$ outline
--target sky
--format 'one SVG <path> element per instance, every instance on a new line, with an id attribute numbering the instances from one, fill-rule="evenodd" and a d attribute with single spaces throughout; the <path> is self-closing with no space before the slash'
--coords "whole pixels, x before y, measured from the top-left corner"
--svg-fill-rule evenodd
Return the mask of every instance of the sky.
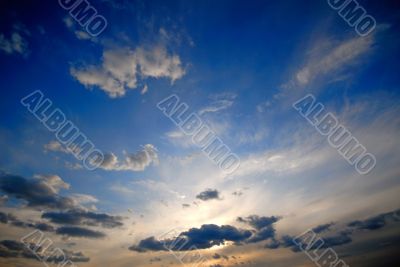
<path id="1" fill-rule="evenodd" d="M 332 249 L 338 258 L 336 267 L 347 266 L 358 267 L 397 266 L 400 243 L 400 138 L 400 97 L 398 67 L 400 56 L 400 6 L 398 1 L 358 0 L 359 4 L 377 23 L 367 35 L 362 36 L 327 1 L 312 0 L 262 1 L 173 1 L 87 0 L 103 30 L 84 18 L 67 6 L 75 1 L 4 0 L 0 4 L 0 67 L 2 88 L 0 94 L 0 266 L 47 266 L 45 262 L 24 243 L 24 237 L 38 230 L 76 266 L 88 267 L 95 266 L 200 266 L 215 267 L 248 266 L 295 267 L 330 266 L 309 256 L 293 242 L 294 238 L 311 229 L 323 240 L 323 245 L 316 250 L 319 258 L 326 249 Z M 306 116 L 317 103 L 355 138 L 376 161 L 368 173 L 362 173 L 321 131 L 322 116 Z M 235 159 L 235 167 L 224 169 L 222 154 L 213 160 L 212 147 L 200 146 L 189 129 L 175 123 L 189 118 L 191 113 L 197 119 L 192 125 L 204 124 Z M 59 138 L 55 126 L 46 122 L 56 110 L 84 136 L 100 154 L 100 158 L 85 161 L 86 150 L 72 141 L 69 146 Z M 52 266 L 61 266 L 64 261 L 54 257 Z M 48 99 L 49 109 L 39 108 Z M 179 105 L 187 109 L 180 115 Z"/>

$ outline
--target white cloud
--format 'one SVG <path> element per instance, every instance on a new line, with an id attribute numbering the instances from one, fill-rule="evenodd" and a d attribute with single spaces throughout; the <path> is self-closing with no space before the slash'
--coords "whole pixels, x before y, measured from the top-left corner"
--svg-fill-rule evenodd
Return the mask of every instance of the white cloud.
<path id="1" fill-rule="evenodd" d="M 161 78 L 163 77 L 168 78 L 173 82 L 176 80 L 181 78 L 185 73 L 184 69 L 181 66 L 181 61 L 179 55 L 169 55 L 165 47 L 160 45 L 151 49 L 145 49 L 142 47 L 136 48 L 136 56 L 139 68 L 142 76 L 146 77 Z"/>
<path id="2" fill-rule="evenodd" d="M 91 195 L 86 194 L 82 194 L 74 193 L 76 194 L 72 194 L 69 196 L 77 202 L 77 203 L 82 204 L 97 203 L 99 200 L 95 197 Z"/>
<path id="3" fill-rule="evenodd" d="M 50 141 L 49 143 L 44 145 L 44 148 L 45 152 L 49 151 L 56 152 L 60 152 L 68 154 L 71 152 L 62 145 L 62 144 L 57 141 Z"/>
<path id="4" fill-rule="evenodd" d="M 72 67 L 70 71 L 72 76 L 87 87 L 97 86 L 112 98 L 120 97 L 124 96 L 129 89 L 136 89 L 138 77 L 143 79 L 150 78 L 168 78 L 173 82 L 183 76 L 185 72 L 181 65 L 181 61 L 178 55 L 169 54 L 164 46 L 160 45 L 149 49 L 139 47 L 134 50 L 126 47 L 107 50 L 103 52 L 102 64 L 100 66 L 90 65 L 79 68 Z M 141 89 L 143 93 L 148 90 Z"/>
<path id="5" fill-rule="evenodd" d="M 108 94 L 112 98 L 124 96 L 128 89 L 135 89 L 137 80 L 136 74 L 137 70 L 137 65 L 134 52 L 127 48 L 120 48 L 103 52 L 102 66 L 95 66 L 93 65 L 87 66 L 81 69 L 71 68 L 71 75 L 81 83 L 87 87 L 97 86 Z"/>
<path id="6" fill-rule="evenodd" d="M 142 89 L 141 92 L 142 95 L 148 92 L 148 88 L 147 84 L 145 84 Z"/>
<path id="7" fill-rule="evenodd" d="M 103 162 L 100 167 L 106 170 L 119 170 L 142 171 L 146 168 L 152 164 L 158 164 L 158 157 L 157 150 L 154 146 L 150 144 L 143 145 L 143 150 L 139 151 L 135 153 L 130 153 L 124 152 L 124 158 L 121 162 L 117 156 L 112 153 L 108 153 L 104 154 L 104 158 Z"/>
<path id="8" fill-rule="evenodd" d="M 76 37 L 81 40 L 88 40 L 92 38 L 87 32 L 81 31 L 77 30 L 79 31 L 76 31 L 74 32 Z"/>
<path id="9" fill-rule="evenodd" d="M 73 163 L 66 161 L 65 163 L 65 167 L 72 170 L 79 170 L 83 169 L 83 166 L 81 164 L 77 163 Z"/>

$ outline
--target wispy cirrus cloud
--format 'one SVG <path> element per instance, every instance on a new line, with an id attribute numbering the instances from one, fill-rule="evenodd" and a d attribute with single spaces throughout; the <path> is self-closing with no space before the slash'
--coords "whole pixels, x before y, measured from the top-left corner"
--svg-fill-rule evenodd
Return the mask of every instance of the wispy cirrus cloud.
<path id="1" fill-rule="evenodd" d="M 237 95 L 232 93 L 224 93 L 220 94 L 210 96 L 211 101 L 209 105 L 206 106 L 199 110 L 199 115 L 202 115 L 208 113 L 213 113 L 221 111 L 227 109 L 233 105 Z"/>

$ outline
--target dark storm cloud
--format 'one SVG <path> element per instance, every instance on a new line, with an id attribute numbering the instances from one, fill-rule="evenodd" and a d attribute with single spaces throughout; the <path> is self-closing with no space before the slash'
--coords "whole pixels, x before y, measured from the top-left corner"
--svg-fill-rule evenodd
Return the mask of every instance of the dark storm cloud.
<path id="1" fill-rule="evenodd" d="M 229 257 L 228 256 L 216 253 L 211 257 L 214 259 L 221 259 L 222 258 L 228 261 L 229 261 Z"/>
<path id="2" fill-rule="evenodd" d="M 0 223 L 6 224 L 10 221 L 12 221 L 16 219 L 13 215 L 9 213 L 5 213 L 0 211 Z"/>
<path id="3" fill-rule="evenodd" d="M 103 213 L 98 213 L 87 211 L 75 209 L 76 210 L 71 210 L 64 212 L 47 212 L 42 215 L 42 218 L 49 219 L 51 222 L 59 224 L 80 225 L 97 226 L 101 226 L 105 228 L 113 228 L 122 226 L 124 224 L 121 222 L 123 218 L 119 216 L 113 216 Z"/>
<path id="4" fill-rule="evenodd" d="M 192 228 L 185 232 L 180 233 L 178 237 L 171 239 L 161 240 L 157 240 L 153 237 L 148 238 L 140 241 L 138 245 L 129 247 L 129 249 L 137 252 L 156 251 L 164 251 L 168 249 L 175 251 L 184 251 L 196 249 L 203 249 L 210 248 L 216 245 L 221 245 L 228 241 L 230 241 L 239 244 L 251 237 L 252 233 L 251 231 L 247 230 L 238 229 L 232 226 L 228 225 L 219 226 L 211 224 L 203 225 L 199 228 Z"/>
<path id="5" fill-rule="evenodd" d="M 23 243 L 18 241 L 12 240 L 2 240 L 0 243 L 0 257 L 7 258 L 21 258 L 34 259 L 39 261 L 39 258 Z M 91 259 L 87 257 L 81 252 L 75 252 L 68 250 L 63 250 L 64 253 L 67 259 L 71 260 L 73 262 L 87 262 Z M 65 261 L 64 257 L 51 256 L 47 260 L 47 262 L 52 262 L 57 263 Z M 41 247 L 34 250 L 36 250 L 39 256 L 46 251 Z"/>
<path id="6" fill-rule="evenodd" d="M 380 229 L 386 226 L 390 222 L 400 222 L 400 210 L 396 210 L 391 212 L 383 213 L 364 220 L 356 220 L 351 222 L 347 224 L 347 228 L 335 234 L 325 236 L 321 237 L 316 236 L 315 239 L 321 238 L 324 243 L 316 242 L 308 249 L 317 249 L 333 247 L 348 244 L 352 242 L 352 236 L 356 230 L 364 230 L 372 231 Z M 289 248 L 293 251 L 297 252 L 301 251 L 301 247 L 305 247 L 308 245 L 300 241 L 300 244 L 296 244 L 293 239 L 297 238 L 293 236 L 283 235 L 280 241 L 273 242 L 266 244 L 265 248 L 274 249 L 282 247 Z M 315 234 L 329 232 L 331 227 L 335 223 L 329 223 L 314 227 L 312 230 Z"/>
<path id="7" fill-rule="evenodd" d="M 130 250 L 138 252 L 155 251 L 166 251 L 167 249 L 164 243 L 167 241 L 159 241 L 154 238 L 155 237 L 150 237 L 140 241 L 138 245 L 134 245 L 128 248 L 130 249 Z M 167 242 L 171 242 L 173 241 L 169 241 Z"/>
<path id="8" fill-rule="evenodd" d="M 0 222 L 6 224 L 21 228 L 32 228 L 37 229 L 43 231 L 52 232 L 56 231 L 52 225 L 42 222 L 32 222 L 34 221 L 25 222 L 18 219 L 12 214 L 11 213 L 5 214 L 7 213 L 0 212 Z"/>
<path id="9" fill-rule="evenodd" d="M 326 237 L 323 238 L 324 242 L 324 243 L 321 248 L 326 248 L 344 245 L 352 242 L 352 239 L 350 235 L 350 232 L 343 231 L 335 235 Z"/>
<path id="10" fill-rule="evenodd" d="M 55 188 L 55 186 L 43 179 L 27 179 L 21 176 L 6 174 L 0 175 L 0 190 L 9 195 L 22 200 L 26 201 L 28 206 L 33 207 L 44 207 L 60 209 L 67 209 L 76 207 L 76 202 L 72 198 L 60 196 L 57 192 L 58 192 L 58 188 Z"/>
<path id="11" fill-rule="evenodd" d="M 206 201 L 214 199 L 220 199 L 220 194 L 218 190 L 212 189 L 207 189 L 199 194 L 195 197 L 201 200 Z"/>
<path id="12" fill-rule="evenodd" d="M 55 231 L 55 228 L 51 225 L 46 223 L 40 222 L 25 222 L 18 220 L 14 220 L 16 221 L 12 221 L 11 224 L 12 225 L 16 227 L 25 228 L 32 228 L 37 229 L 42 231 L 53 232 Z"/>
<path id="13" fill-rule="evenodd" d="M 317 236 L 313 239 L 312 244 L 309 244 L 310 240 L 306 240 L 309 242 L 303 242 L 303 240 L 297 238 L 292 236 L 282 236 L 281 246 L 284 247 L 289 248 L 294 252 L 298 252 L 302 251 L 301 248 L 309 250 L 313 250 L 329 248 L 333 247 L 338 246 L 344 245 L 352 242 L 351 232 L 347 231 L 344 231 L 337 234 L 320 238 L 324 241 L 322 242 L 319 241 Z M 295 238 L 300 243 L 296 244 L 294 241 Z"/>
<path id="14" fill-rule="evenodd" d="M 239 217 L 237 219 L 238 222 L 245 223 L 249 225 L 258 230 L 261 230 L 262 228 L 270 226 L 280 220 L 280 217 L 270 216 L 272 217 L 261 217 L 256 215 L 252 215 L 245 218 Z"/>
<path id="15" fill-rule="evenodd" d="M 251 226 L 253 230 L 244 230 L 228 225 L 219 226 L 211 224 L 207 225 L 203 225 L 199 228 L 193 228 L 185 232 L 180 233 L 178 236 L 172 239 L 158 240 L 152 237 L 141 240 L 138 245 L 132 246 L 128 249 L 139 252 L 155 251 L 178 250 L 183 251 L 197 249 L 204 249 L 223 244 L 228 241 L 232 242 L 236 245 L 255 243 L 266 241 L 264 247 L 269 249 L 288 248 L 295 252 L 301 251 L 299 245 L 294 242 L 295 236 L 283 235 L 280 239 L 276 238 L 274 224 L 282 218 L 274 216 L 269 217 L 252 215 L 247 217 L 238 217 L 237 221 Z M 317 249 L 333 247 L 348 244 L 352 242 L 352 235 L 356 229 L 367 229 L 372 230 L 379 229 L 389 221 L 400 221 L 399 210 L 393 212 L 385 213 L 371 218 L 364 221 L 356 221 L 349 223 L 347 228 L 337 233 L 331 234 L 321 237 L 323 244 L 319 242 L 313 243 L 311 249 Z M 333 222 L 325 224 L 319 225 L 311 230 L 316 234 L 329 232 L 334 224 Z M 300 246 L 305 246 L 308 244 L 300 244 Z"/>
<path id="16" fill-rule="evenodd" d="M 256 231 L 247 241 L 246 239 L 246 243 L 255 243 L 270 239 L 275 237 L 275 230 L 272 226 L 268 226 L 263 228 L 258 231 Z"/>
<path id="17" fill-rule="evenodd" d="M 281 241 L 276 241 L 266 245 L 265 248 L 274 249 L 281 248 L 279 247 L 290 248 L 294 252 L 298 252 L 302 251 L 301 248 L 311 250 L 327 248 L 344 245 L 352 242 L 351 231 L 343 231 L 336 234 L 324 237 L 320 237 L 316 235 L 311 239 L 306 239 L 306 243 L 302 238 L 305 236 L 298 237 L 286 235 L 282 236 Z M 317 241 L 320 238 L 324 241 L 323 242 Z M 298 243 L 294 243 L 296 239 Z M 309 242 L 314 242 L 310 244 Z M 309 247 L 307 246 L 312 245 Z"/>
<path id="18" fill-rule="evenodd" d="M 239 217 L 237 219 L 238 222 L 244 223 L 249 225 L 255 229 L 257 231 L 253 231 L 253 235 L 245 242 L 249 243 L 254 243 L 270 239 L 275 237 L 275 230 L 273 224 L 280 220 L 280 217 L 270 216 L 272 217 L 264 217 L 266 216 L 261 217 L 256 215 L 252 215 L 245 218 Z"/>
<path id="19" fill-rule="evenodd" d="M 265 245 L 264 247 L 270 249 L 275 249 L 279 248 L 281 244 L 279 244 L 281 243 L 274 238 L 271 238 Z"/>
<path id="20" fill-rule="evenodd" d="M 254 215 L 244 218 L 240 217 L 236 220 L 251 226 L 253 230 L 240 229 L 229 225 L 218 226 L 213 224 L 203 225 L 199 228 L 192 228 L 185 232 L 180 233 L 175 239 L 158 240 L 153 237 L 141 240 L 138 245 L 130 247 L 130 250 L 140 252 L 169 250 L 182 250 L 203 249 L 210 248 L 217 245 L 221 245 L 228 241 L 232 242 L 236 245 L 261 242 L 270 239 L 275 239 L 275 232 L 274 225 L 280 218 L 275 216 L 269 217 L 262 217 Z"/>
<path id="21" fill-rule="evenodd" d="M 396 222 L 400 221 L 400 210 L 396 210 L 391 212 L 379 214 L 379 215 L 369 218 L 365 220 L 359 220 L 353 221 L 348 224 L 348 227 L 355 229 L 362 230 L 375 230 L 379 229 L 383 227 L 390 221 L 396 221 Z"/>
<path id="22" fill-rule="evenodd" d="M 335 223 L 327 223 L 329 224 L 324 224 L 317 226 L 312 229 L 314 232 L 318 234 L 318 233 L 322 233 L 326 231 L 329 231 L 331 226 L 335 225 L 333 224 Z"/>
<path id="23" fill-rule="evenodd" d="M 56 233 L 60 235 L 63 235 L 73 237 L 92 238 L 94 239 L 103 238 L 106 236 L 104 233 L 97 231 L 91 230 L 86 228 L 78 227 L 69 227 L 65 226 L 67 227 L 61 227 L 56 230 Z"/>

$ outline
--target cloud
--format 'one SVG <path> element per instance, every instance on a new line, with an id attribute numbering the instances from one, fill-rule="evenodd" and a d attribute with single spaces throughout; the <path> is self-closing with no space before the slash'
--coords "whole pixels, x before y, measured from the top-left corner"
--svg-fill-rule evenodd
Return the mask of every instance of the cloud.
<path id="1" fill-rule="evenodd" d="M 75 23 L 71 16 L 66 16 L 63 20 L 63 21 L 65 25 L 68 29 L 69 30 L 74 33 L 76 37 L 80 40 L 90 40 L 94 42 L 98 42 L 96 38 L 91 36 L 86 32 L 81 30 L 77 30 L 77 25 L 79 28 L 79 25 Z"/>
<path id="2" fill-rule="evenodd" d="M 72 152 L 71 151 L 64 147 L 60 142 L 56 141 L 50 141 L 49 143 L 44 145 L 44 151 L 46 152 L 50 151 L 55 152 L 60 152 L 68 154 Z"/>
<path id="3" fill-rule="evenodd" d="M 15 220 L 15 218 L 12 214 L 8 213 L 5 213 L 0 211 L 0 223 L 6 224 L 10 221 Z"/>
<path id="4" fill-rule="evenodd" d="M 72 16 L 68 16 L 64 17 L 63 21 L 67 28 L 70 29 L 74 26 L 74 22 L 72 18 L 70 17 Z"/>
<path id="5" fill-rule="evenodd" d="M 51 187 L 54 191 L 54 193 L 58 193 L 60 189 L 69 189 L 70 187 L 70 185 L 69 184 L 64 182 L 59 176 L 55 175 L 36 175 L 33 177 L 45 183 Z"/>
<path id="6" fill-rule="evenodd" d="M 140 94 L 141 92 L 141 96 L 142 95 L 146 94 L 148 91 L 148 87 L 146 83 L 141 90 Z"/>
<path id="7" fill-rule="evenodd" d="M 0 257 L 7 258 L 19 258 L 34 259 L 40 261 L 40 259 L 31 251 L 27 245 L 21 242 L 13 240 L 2 240 L 0 243 Z M 73 262 L 89 262 L 90 258 L 86 256 L 81 252 L 76 252 L 68 250 L 63 250 L 64 253 L 67 259 L 71 260 Z M 61 256 L 52 256 L 48 258 L 46 262 L 52 262 L 57 263 L 62 262 L 66 259 L 60 255 Z M 42 256 L 39 258 L 46 258 L 46 252 L 46 248 L 42 247 L 40 246 L 35 248 L 37 255 Z M 38 246 L 37 244 L 31 245 L 34 246 Z"/>
<path id="8" fill-rule="evenodd" d="M 153 237 L 151 237 L 141 240 L 137 246 L 134 245 L 128 248 L 130 250 L 138 252 L 155 251 L 166 251 L 167 249 L 164 245 L 164 243 L 157 240 Z"/>
<path id="9" fill-rule="evenodd" d="M 105 228 L 112 228 L 119 227 L 123 225 L 122 220 L 123 218 L 119 216 L 113 216 L 103 213 L 97 213 L 89 211 L 79 210 L 71 210 L 64 212 L 47 212 L 42 215 L 42 218 L 47 219 L 54 223 L 61 224 L 78 225 L 97 226 L 101 226 Z"/>
<path id="10" fill-rule="evenodd" d="M 210 98 L 212 98 L 212 102 L 207 106 L 199 110 L 199 115 L 202 115 L 206 113 L 212 113 L 224 110 L 230 107 L 234 104 L 234 100 L 237 96 L 236 94 L 226 93 L 222 94 L 214 95 Z"/>
<path id="11" fill-rule="evenodd" d="M 125 95 L 127 91 L 137 88 L 138 77 L 143 79 L 150 78 L 168 78 L 173 82 L 182 77 L 186 73 L 181 65 L 181 61 L 178 55 L 168 53 L 166 47 L 160 45 L 150 48 L 139 47 L 134 49 L 126 47 L 121 47 L 104 51 L 101 66 L 89 65 L 78 68 L 73 67 L 69 70 L 72 76 L 87 88 L 91 88 L 95 86 L 107 93 L 109 97 L 114 98 L 121 97 Z"/>
<path id="12" fill-rule="evenodd" d="M 102 65 L 100 66 L 89 65 L 79 69 L 72 67 L 70 71 L 73 77 L 86 87 L 90 87 L 97 86 L 112 98 L 120 97 L 124 96 L 127 90 L 136 88 L 137 78 L 136 76 L 137 68 L 136 58 L 134 52 L 127 48 L 119 48 L 117 49 L 104 51 L 102 61 Z"/>
<path id="13" fill-rule="evenodd" d="M 175 55 L 168 55 L 166 48 L 160 45 L 155 47 L 151 49 L 145 49 L 142 47 L 137 48 L 136 52 L 136 56 L 138 63 L 138 67 L 142 76 L 144 77 L 161 78 L 169 78 L 173 82 L 182 77 L 185 73 L 181 66 L 181 61 L 179 56 Z"/>
<path id="14" fill-rule="evenodd" d="M 17 227 L 22 228 L 32 228 L 37 229 L 42 231 L 53 232 L 55 231 L 55 229 L 52 225 L 42 222 L 35 222 L 31 221 L 27 222 L 24 222 L 16 218 L 13 214 L 9 213 L 0 212 L 0 223 L 7 224 Z"/>
<path id="15" fill-rule="evenodd" d="M 238 191 L 235 191 L 231 194 L 238 197 L 239 197 L 243 195 L 243 192 L 240 190 L 236 190 Z"/>
<path id="16" fill-rule="evenodd" d="M 88 33 L 84 31 L 78 31 L 80 30 L 74 32 L 76 37 L 81 40 L 88 40 L 92 38 Z"/>
<path id="17" fill-rule="evenodd" d="M 255 215 L 253 215 L 246 218 L 239 217 L 237 221 L 250 225 L 254 230 L 241 229 L 228 225 L 219 226 L 214 224 L 207 224 L 203 225 L 199 228 L 192 228 L 187 231 L 182 232 L 175 237 L 170 239 L 158 240 L 153 237 L 151 237 L 141 240 L 138 245 L 133 245 L 128 249 L 139 252 L 155 251 L 174 250 L 182 250 L 205 249 L 224 244 L 229 241 L 236 245 L 255 243 L 271 239 L 275 239 L 275 234 L 274 223 L 278 221 L 281 218 L 275 216 L 267 217 L 262 217 Z"/>
<path id="18" fill-rule="evenodd" d="M 221 254 L 216 253 L 211 257 L 214 259 L 219 259 L 223 258 L 228 261 L 229 259 L 229 257 L 225 255 L 221 255 Z"/>
<path id="19" fill-rule="evenodd" d="M 201 228 L 192 228 L 185 232 L 180 233 L 178 236 L 172 239 L 161 240 L 157 240 L 153 237 L 141 240 L 137 246 L 131 246 L 129 249 L 133 251 L 141 252 L 152 251 L 164 251 L 168 249 L 175 251 L 183 251 L 197 249 L 205 249 L 224 244 L 225 242 L 230 241 L 237 244 L 242 242 L 249 238 L 252 234 L 252 232 L 248 230 L 238 229 L 233 226 L 225 225 L 220 226 L 212 224 L 201 225 Z"/>
<path id="20" fill-rule="evenodd" d="M 265 101 L 261 103 L 256 106 L 257 111 L 260 113 L 264 112 L 266 110 L 271 107 L 271 101 L 267 100 L 268 101 Z"/>
<path id="21" fill-rule="evenodd" d="M 348 244 L 353 241 L 352 236 L 356 230 L 369 230 L 371 231 L 380 229 L 387 225 L 388 221 L 396 222 L 400 222 L 400 210 L 392 211 L 391 212 L 383 213 L 365 220 L 359 220 L 353 221 L 347 224 L 347 228 L 342 230 L 337 233 L 321 237 L 320 237 L 323 241 L 323 245 L 319 242 L 312 243 L 310 249 L 315 249 L 328 248 Z M 271 249 L 275 249 L 280 247 L 291 248 L 292 252 L 297 252 L 301 251 L 301 247 L 308 247 L 309 244 L 304 242 L 301 238 L 287 235 L 283 235 L 280 241 L 274 241 L 273 244 L 268 244 L 264 247 Z M 311 230 L 316 234 L 324 233 L 330 231 L 330 227 L 335 223 L 327 223 L 315 227 Z M 294 241 L 295 237 L 298 240 L 299 244 L 296 244 Z M 314 239 L 317 240 L 318 236 Z M 307 240 L 309 242 L 311 241 Z"/>
<path id="22" fill-rule="evenodd" d="M 317 226 L 312 229 L 313 231 L 314 232 L 318 234 L 318 233 L 322 233 L 326 231 L 329 231 L 331 226 L 335 225 L 333 224 L 335 223 L 327 223 L 329 224 L 324 224 Z"/>
<path id="23" fill-rule="evenodd" d="M 206 201 L 214 199 L 216 199 L 220 200 L 220 194 L 218 190 L 212 189 L 207 189 L 199 194 L 195 197 L 201 200 Z"/>
<path id="24" fill-rule="evenodd" d="M 82 194 L 74 193 L 76 194 L 71 194 L 70 197 L 74 199 L 77 203 L 81 204 L 96 203 L 99 201 L 97 198 L 91 195 L 86 194 Z"/>
<path id="25" fill-rule="evenodd" d="M 43 207 L 61 209 L 67 209 L 76 207 L 77 203 L 71 198 L 62 196 L 58 194 L 60 189 L 69 189 L 69 184 L 65 183 L 58 175 L 36 175 L 34 179 L 27 179 L 21 176 L 6 174 L 2 175 L 0 175 L 0 190 L 15 198 L 23 200 L 27 202 L 27 206 L 34 207 Z"/>
<path id="26" fill-rule="evenodd" d="M 374 43 L 374 35 L 370 35 L 367 37 L 355 37 L 339 42 L 330 39 L 328 40 L 320 40 L 315 43 L 314 47 L 310 50 L 308 62 L 301 68 L 297 70 L 292 80 L 281 87 L 289 89 L 295 87 L 303 87 L 309 85 L 317 79 L 329 75 L 336 74 L 342 71 L 347 67 L 358 63 L 361 56 L 371 50 Z"/>
<path id="27" fill-rule="evenodd" d="M 280 220 L 280 217 L 270 216 L 272 217 L 261 217 L 257 215 L 252 215 L 246 218 L 238 217 L 237 220 L 238 222 L 245 223 L 249 225 L 258 230 L 260 230 L 266 227 L 272 226 L 275 223 Z"/>
<path id="28" fill-rule="evenodd" d="M 7 38 L 4 34 L 0 34 L 0 50 L 6 53 L 7 54 L 12 54 L 16 53 L 20 54 L 24 56 L 27 56 L 29 52 L 28 47 L 28 42 L 25 38 L 31 33 L 22 25 L 20 24 L 16 24 L 13 26 L 13 30 L 9 38 Z"/>
<path id="29" fill-rule="evenodd" d="M 43 231 L 50 232 L 54 232 L 55 230 L 54 226 L 51 225 L 46 223 L 40 222 L 24 222 L 19 220 L 15 220 L 11 222 L 11 225 L 16 227 L 23 228 L 30 228 L 37 229 Z"/>
<path id="30" fill-rule="evenodd" d="M 322 238 L 323 242 L 324 243 L 317 242 L 317 236 L 313 242 L 315 243 L 310 244 L 308 242 L 304 242 L 304 240 L 299 240 L 297 239 L 298 244 L 296 244 L 293 240 L 297 237 L 289 236 L 283 236 L 282 239 L 281 245 L 284 247 L 289 248 L 294 252 L 298 252 L 302 251 L 301 248 L 306 248 L 306 247 L 311 250 L 322 249 L 338 246 L 344 245 L 352 242 L 351 233 L 352 232 L 348 232 L 344 231 L 337 234 L 325 237 Z"/>
<path id="31" fill-rule="evenodd" d="M 391 212 L 379 214 L 379 215 L 369 218 L 365 220 L 359 220 L 353 221 L 348 224 L 348 227 L 355 229 L 362 230 L 376 230 L 386 226 L 387 222 L 390 221 L 394 221 L 399 222 L 400 220 L 400 210 L 396 210 Z"/>
<path id="32" fill-rule="evenodd" d="M 248 243 L 254 243 L 262 241 L 273 238 L 275 238 L 275 230 L 273 224 L 280 220 L 280 217 L 270 216 L 272 217 L 264 217 L 266 216 L 261 217 L 256 215 L 252 215 L 246 218 L 238 217 L 237 220 L 238 222 L 245 223 L 257 230 L 252 236 L 252 237 L 245 241 Z"/>
<path id="33" fill-rule="evenodd" d="M 104 159 L 100 167 L 106 170 L 115 170 L 119 171 L 122 170 L 139 171 L 143 171 L 144 169 L 152 164 L 158 164 L 158 157 L 157 150 L 154 146 L 150 144 L 145 144 L 142 150 L 135 153 L 124 153 L 125 157 L 122 162 L 112 153 L 104 153 Z"/>
<path id="34" fill-rule="evenodd" d="M 58 228 L 56 231 L 57 234 L 62 235 L 73 237 L 91 238 L 95 239 L 104 238 L 106 235 L 104 233 L 97 231 L 91 230 L 86 228 L 78 227 L 66 226 L 65 226 Z"/>
<path id="35" fill-rule="evenodd" d="M 8 200 L 8 196 L 6 195 L 2 195 L 4 196 L 0 196 L 0 206 L 2 206 L 6 204 Z"/>

